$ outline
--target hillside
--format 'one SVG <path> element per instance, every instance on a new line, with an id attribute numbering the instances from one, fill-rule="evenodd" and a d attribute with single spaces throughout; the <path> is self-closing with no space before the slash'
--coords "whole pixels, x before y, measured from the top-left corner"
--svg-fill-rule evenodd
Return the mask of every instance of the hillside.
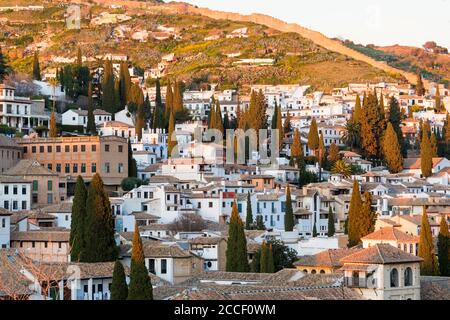
<path id="1" fill-rule="evenodd" d="M 41 63 L 44 68 L 59 66 L 50 60 L 56 56 L 74 58 L 77 46 L 81 47 L 85 56 L 93 57 L 99 54 L 112 53 L 127 54 L 134 65 L 144 70 L 155 66 L 165 54 L 174 53 L 178 60 L 169 67 L 168 75 L 176 77 L 194 85 L 206 82 L 217 82 L 226 87 L 254 83 L 260 84 L 293 83 L 311 84 L 314 88 L 328 91 L 337 86 L 343 86 L 350 82 L 400 81 L 404 78 L 397 73 L 389 73 L 374 67 L 367 63 L 330 50 L 303 36 L 292 26 L 281 31 L 279 25 L 270 26 L 269 21 L 239 21 L 233 16 L 231 20 L 226 16 L 218 17 L 212 12 L 208 18 L 204 13 L 197 12 L 198 8 L 179 4 L 161 5 L 154 2 L 126 2 L 128 6 L 120 10 L 101 5 L 82 5 L 81 30 L 66 30 L 64 22 L 65 7 L 47 4 L 43 12 L 1 12 L 0 17 L 5 22 L 0 33 L 0 41 L 8 50 L 11 65 L 18 71 L 30 73 L 32 60 L 31 56 L 36 44 L 40 44 Z M 131 40 L 132 32 L 155 32 L 160 25 L 174 27 L 180 39 L 157 40 L 150 36 L 143 41 Z M 114 24 L 92 25 L 89 18 L 98 16 L 103 12 L 129 15 L 131 20 Z M 240 59 L 273 59 L 273 65 L 237 65 Z M 235 29 L 248 28 L 248 38 L 225 38 Z M 119 39 L 113 35 L 117 27 L 129 30 L 123 38 Z M 205 36 L 218 35 L 217 39 L 205 41 Z M 112 1 L 95 1 L 107 3 Z"/>

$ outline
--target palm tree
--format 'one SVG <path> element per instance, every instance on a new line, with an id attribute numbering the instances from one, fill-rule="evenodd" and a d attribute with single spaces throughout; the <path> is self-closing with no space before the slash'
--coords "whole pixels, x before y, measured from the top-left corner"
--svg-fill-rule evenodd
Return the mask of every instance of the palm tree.
<path id="1" fill-rule="evenodd" d="M 346 131 L 343 137 L 343 140 L 345 144 L 349 147 L 353 149 L 358 148 L 360 144 L 360 127 L 358 123 L 351 121 L 347 121 L 346 126 L 345 124 Z"/>
<path id="2" fill-rule="evenodd" d="M 348 178 L 351 176 L 352 172 L 351 167 L 346 164 L 343 160 L 337 160 L 330 171 L 334 174 L 341 174 L 344 178 Z"/>

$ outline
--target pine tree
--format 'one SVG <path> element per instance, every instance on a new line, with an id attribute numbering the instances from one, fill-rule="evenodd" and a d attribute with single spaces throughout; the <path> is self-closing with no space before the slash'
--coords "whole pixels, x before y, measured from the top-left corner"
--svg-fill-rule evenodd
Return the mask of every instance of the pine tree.
<path id="1" fill-rule="evenodd" d="M 137 163 L 135 159 L 133 158 L 133 154 L 130 140 L 128 140 L 128 177 L 133 178 L 131 177 L 137 178 Z"/>
<path id="2" fill-rule="evenodd" d="M 314 118 L 311 122 L 311 123 L 308 136 L 308 145 L 309 149 L 313 151 L 314 155 L 316 155 L 316 151 L 319 147 L 319 140 L 318 129 L 317 124 L 315 119 Z"/>
<path id="3" fill-rule="evenodd" d="M 115 232 L 114 227 L 114 220 L 111 211 L 111 207 L 108 195 L 105 193 L 103 182 L 99 174 L 98 173 L 93 176 L 88 189 L 86 204 L 87 216 L 86 214 L 85 250 L 82 254 L 82 262 L 100 262 L 115 261 L 117 254 L 117 249 L 114 236 Z"/>
<path id="4" fill-rule="evenodd" d="M 124 268 L 121 262 L 117 260 L 115 263 L 114 268 L 111 287 L 111 295 L 110 300 L 126 300 L 128 295 L 128 287 L 126 282 L 126 278 Z"/>
<path id="5" fill-rule="evenodd" d="M 397 136 L 395 132 L 391 123 L 389 121 L 385 135 L 383 139 L 383 152 L 384 158 L 388 168 L 391 173 L 396 173 L 400 172 L 403 168 L 403 157 L 401 153 L 401 149 L 397 139 Z"/>
<path id="6" fill-rule="evenodd" d="M 359 226 L 360 212 L 362 208 L 362 203 L 358 180 L 354 180 L 348 215 L 348 247 L 352 247 L 358 245 L 360 242 L 361 237 L 360 234 Z"/>
<path id="7" fill-rule="evenodd" d="M 423 209 L 422 222 L 420 231 L 420 235 L 418 256 L 425 260 L 421 264 L 420 272 L 421 276 L 432 276 L 437 275 L 438 270 L 437 261 L 434 248 L 432 235 L 427 213 L 425 206 Z"/>
<path id="8" fill-rule="evenodd" d="M 260 250 L 260 267 L 259 269 L 260 273 L 268 273 L 268 249 L 265 241 L 263 241 Z"/>
<path id="9" fill-rule="evenodd" d="M 333 237 L 335 233 L 335 227 L 334 214 L 332 209 L 330 205 L 329 207 L 328 220 L 328 231 L 327 233 L 328 237 Z"/>
<path id="10" fill-rule="evenodd" d="M 6 58 L 1 49 L 0 47 L 0 82 L 3 82 L 4 78 L 5 79 L 9 72 L 9 68 L 7 63 Z"/>
<path id="11" fill-rule="evenodd" d="M 58 136 L 58 133 L 56 123 L 56 115 L 54 109 L 51 113 L 50 122 L 49 137 L 53 138 Z"/>
<path id="12" fill-rule="evenodd" d="M 85 245 L 86 214 L 86 208 L 87 192 L 83 178 L 79 175 L 76 182 L 72 208 L 71 218 L 70 241 L 70 245 L 71 249 L 70 253 L 72 262 L 76 262 L 80 261 Z"/>
<path id="13" fill-rule="evenodd" d="M 425 128 L 422 134 L 422 138 L 420 154 L 421 162 L 421 168 L 422 176 L 426 178 L 432 175 L 432 152 L 431 145 L 427 131 Z"/>
<path id="14" fill-rule="evenodd" d="M 174 133 L 175 129 L 175 124 L 174 115 L 172 111 L 170 114 L 169 122 L 168 135 L 168 157 L 171 158 L 172 156 L 172 151 L 174 147 L 175 147 L 177 143 L 176 138 Z"/>
<path id="15" fill-rule="evenodd" d="M 253 229 L 253 217 L 251 203 L 250 192 L 248 192 L 247 197 L 246 216 L 246 229 L 249 230 Z"/>
<path id="16" fill-rule="evenodd" d="M 102 81 L 101 86 L 102 84 L 102 109 L 108 112 L 113 113 L 117 111 L 118 107 L 115 101 L 115 83 L 112 63 L 111 60 L 106 60 L 104 63 L 104 67 Z"/>
<path id="17" fill-rule="evenodd" d="M 38 53 L 36 50 L 34 54 L 33 65 L 33 79 L 36 80 L 41 81 L 40 67 Z"/>
<path id="18" fill-rule="evenodd" d="M 425 94 L 425 88 L 423 83 L 421 74 L 420 73 L 417 75 L 416 88 L 416 95 L 420 96 L 424 96 Z"/>
<path id="19" fill-rule="evenodd" d="M 328 160 L 333 164 L 340 159 L 339 147 L 334 143 L 332 143 L 329 148 L 329 151 Z"/>
<path id="20" fill-rule="evenodd" d="M 285 218 L 284 222 L 285 226 L 285 231 L 288 232 L 292 232 L 294 227 L 294 219 L 292 203 L 291 197 L 291 193 L 290 188 L 288 183 L 286 190 L 286 195 L 285 214 Z"/>
<path id="21" fill-rule="evenodd" d="M 244 231 L 244 225 L 238 213 L 237 205 L 236 200 L 234 200 L 231 217 L 230 218 L 228 242 L 226 253 L 226 271 L 231 272 L 249 272 L 249 267 L 247 255 L 247 243 Z"/>
<path id="22" fill-rule="evenodd" d="M 138 226 L 135 223 L 135 227 L 132 245 L 131 267 L 130 274 L 130 281 L 128 295 L 127 300 L 153 300 L 153 294 L 152 285 L 148 270 L 145 265 L 145 259 L 142 241 L 140 235 Z"/>
<path id="23" fill-rule="evenodd" d="M 95 122 L 94 114 L 94 110 L 92 94 L 92 84 L 93 83 L 89 82 L 88 91 L 88 105 L 87 124 L 87 132 L 90 134 L 95 136 L 97 133 Z"/>
<path id="24" fill-rule="evenodd" d="M 446 219 L 445 214 L 441 218 L 439 235 L 438 236 L 437 249 L 438 247 L 438 256 L 440 276 L 449 277 L 450 275 L 450 234 L 448 225 Z"/>

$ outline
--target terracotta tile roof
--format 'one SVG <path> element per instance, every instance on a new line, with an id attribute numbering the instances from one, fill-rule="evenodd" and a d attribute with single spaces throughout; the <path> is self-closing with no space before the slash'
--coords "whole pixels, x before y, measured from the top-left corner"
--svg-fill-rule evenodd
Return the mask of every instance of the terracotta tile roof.
<path id="1" fill-rule="evenodd" d="M 0 135 L 0 147 L 5 148 L 9 148 L 22 149 L 14 140 L 3 135 Z"/>
<path id="2" fill-rule="evenodd" d="M 379 230 L 372 233 L 362 238 L 362 240 L 391 240 L 403 242 L 419 242 L 419 237 L 408 234 L 399 230 L 399 229 L 392 227 L 384 227 Z"/>
<path id="3" fill-rule="evenodd" d="M 450 278 L 446 277 L 438 277 L 420 276 L 420 291 L 422 300 L 450 300 Z"/>
<path id="4" fill-rule="evenodd" d="M 13 213 L 3 208 L 0 208 L 0 216 L 11 216 Z"/>
<path id="5" fill-rule="evenodd" d="M 48 176 L 57 176 L 58 174 L 51 171 L 41 165 L 38 161 L 26 159 L 22 159 L 21 161 L 4 173 L 5 175 L 16 176 L 28 176 L 26 175 L 35 176 L 41 175 Z"/>
<path id="6" fill-rule="evenodd" d="M 303 256 L 299 258 L 300 259 L 293 264 L 296 266 L 324 267 L 331 268 L 337 268 L 342 267 L 343 264 L 339 261 L 343 258 L 363 249 L 359 246 L 349 249 L 348 248 L 338 249 L 329 249 L 321 252 L 314 255 Z"/>
<path id="7" fill-rule="evenodd" d="M 29 184 L 33 183 L 31 181 L 27 181 L 23 179 L 24 178 L 18 176 L 14 176 L 0 175 L 0 183 L 18 183 Z"/>
<path id="8" fill-rule="evenodd" d="M 62 202 L 59 204 L 52 205 L 45 207 L 40 210 L 45 213 L 71 213 L 72 211 L 72 207 L 73 203 L 71 202 Z"/>
<path id="9" fill-rule="evenodd" d="M 414 256 L 388 244 L 376 244 L 368 248 L 360 250 L 357 252 L 347 256 L 341 259 L 340 261 L 342 264 L 351 263 L 376 264 L 387 264 L 409 262 L 420 262 L 424 259 Z"/>
<path id="10" fill-rule="evenodd" d="M 34 231 L 18 232 L 20 231 L 11 232 L 11 241 L 39 241 L 60 242 L 69 242 L 70 235 L 70 231 L 52 231 L 32 230 Z"/>
<path id="11" fill-rule="evenodd" d="M 420 169 L 421 167 L 421 162 L 420 158 L 406 158 L 405 160 L 404 158 L 404 163 L 403 168 L 406 169 Z M 439 157 L 440 158 L 435 157 L 434 159 L 433 157 L 433 167 L 435 167 L 438 163 L 444 159 L 445 158 Z"/>
<path id="12" fill-rule="evenodd" d="M 20 272 L 27 263 L 24 257 L 17 250 L 13 249 L 0 249 L 0 297 L 4 296 L 8 296 L 13 294 L 17 295 L 26 294 L 24 295 L 31 294 L 30 285 L 33 283 L 28 279 Z"/>
<path id="13" fill-rule="evenodd" d="M 221 241 L 226 240 L 224 237 L 209 237 L 199 236 L 201 237 L 197 237 L 190 240 L 189 241 L 190 244 L 209 245 L 216 245 L 220 243 Z"/>

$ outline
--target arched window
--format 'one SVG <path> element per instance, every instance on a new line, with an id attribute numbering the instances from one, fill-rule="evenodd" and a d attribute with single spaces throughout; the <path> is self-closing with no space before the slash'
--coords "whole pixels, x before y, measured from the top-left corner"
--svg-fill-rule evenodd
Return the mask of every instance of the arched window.
<path id="1" fill-rule="evenodd" d="M 414 255 L 413 246 L 413 244 L 410 244 L 410 253 Z"/>
<path id="2" fill-rule="evenodd" d="M 325 271 L 324 270 L 320 270 L 320 274 L 325 274 Z"/>
<path id="3" fill-rule="evenodd" d="M 316 270 L 314 268 L 311 272 L 311 274 L 316 274 Z"/>
<path id="4" fill-rule="evenodd" d="M 407 252 L 407 246 L 408 245 L 404 244 L 404 250 L 402 251 Z"/>
<path id="5" fill-rule="evenodd" d="M 393 287 L 398 287 L 399 285 L 399 283 L 398 270 L 395 268 L 391 270 L 390 275 L 390 286 Z"/>
<path id="6" fill-rule="evenodd" d="M 307 271 L 309 270 L 305 269 L 302 271 L 307 274 L 309 272 Z"/>
<path id="7" fill-rule="evenodd" d="M 405 269 L 404 274 L 404 285 L 407 286 L 412 286 L 413 284 L 413 273 L 411 268 L 409 267 Z"/>

